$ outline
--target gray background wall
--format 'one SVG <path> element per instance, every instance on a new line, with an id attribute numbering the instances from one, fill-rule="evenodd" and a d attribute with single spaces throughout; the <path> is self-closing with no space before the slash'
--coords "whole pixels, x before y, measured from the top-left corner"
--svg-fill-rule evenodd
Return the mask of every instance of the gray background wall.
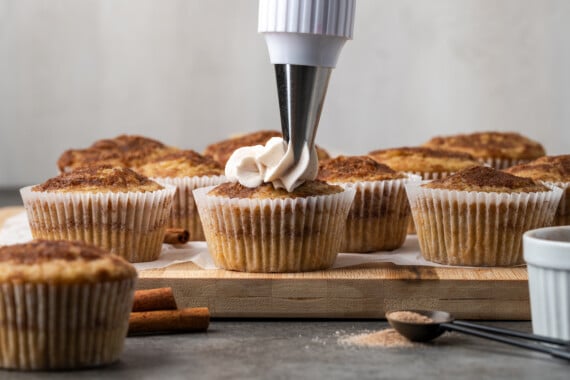
<path id="1" fill-rule="evenodd" d="M 280 129 L 273 71 L 263 38 L 257 34 L 257 0 L 0 0 L 0 187 L 17 186 L 39 182 L 57 173 L 55 162 L 63 149 L 87 146 L 95 140 L 124 133 L 143 134 L 177 146 L 201 150 L 208 144 L 231 134 L 264 128 Z M 383 147 L 420 144 L 433 135 L 483 130 L 516 130 L 542 142 L 551 154 L 570 153 L 570 0 L 357 0 L 355 39 L 346 45 L 331 81 L 316 142 L 336 153 L 356 154 Z"/>

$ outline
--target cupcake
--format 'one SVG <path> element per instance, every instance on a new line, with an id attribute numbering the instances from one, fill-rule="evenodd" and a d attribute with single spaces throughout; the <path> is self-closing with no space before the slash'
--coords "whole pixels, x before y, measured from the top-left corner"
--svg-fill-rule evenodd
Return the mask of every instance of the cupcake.
<path id="1" fill-rule="evenodd" d="M 203 156 L 191 150 L 185 150 L 158 157 L 153 161 L 134 169 L 139 173 L 149 177 L 159 183 L 165 185 L 171 185 L 176 187 L 176 194 L 173 199 L 172 209 L 167 226 L 174 228 L 184 228 L 190 232 L 190 240 L 205 240 L 203 231 L 192 193 L 193 189 L 219 184 L 225 181 L 223 174 L 224 170 L 219 163 L 208 157 Z"/>
<path id="2" fill-rule="evenodd" d="M 523 177 L 531 178 L 537 181 L 541 181 L 562 188 L 564 192 L 552 224 L 555 225 L 570 225 L 570 155 L 562 155 L 558 156 L 544 156 L 528 163 L 515 166 L 504 170 L 508 173 Z"/>
<path id="3" fill-rule="evenodd" d="M 64 152 L 59 158 L 57 164 L 61 172 L 67 172 L 81 167 L 107 165 L 128 167 L 130 168 L 142 165 L 146 162 L 156 157 L 178 150 L 177 148 L 168 146 L 156 140 L 141 136 L 133 135 L 121 135 L 111 139 L 105 139 L 99 140 L 92 144 L 89 148 L 83 149 L 71 149 Z"/>
<path id="4" fill-rule="evenodd" d="M 238 136 L 212 144 L 206 147 L 203 155 L 210 157 L 221 164 L 223 166 L 225 166 L 229 158 L 235 150 L 242 147 L 258 145 L 264 145 L 272 138 L 277 137 L 281 138 L 283 136 L 280 132 L 272 130 L 262 130 Z M 320 160 L 328 159 L 329 155 L 327 151 L 317 146 L 316 146 L 318 158 Z"/>
<path id="5" fill-rule="evenodd" d="M 296 272 L 311 271 L 329 268 L 333 265 L 342 243 L 344 225 L 355 191 L 320 181 L 307 181 L 291 192 L 284 189 L 275 188 L 272 183 L 264 183 L 255 187 L 246 187 L 239 183 L 229 182 L 212 187 L 195 189 L 194 194 L 202 222 L 209 250 L 216 265 L 224 269 L 248 272 Z"/>
<path id="6" fill-rule="evenodd" d="M 117 361 L 123 349 L 135 287 L 136 269 L 126 261 L 99 248 L 80 242 L 36 240 L 29 243 L 0 247 L 0 338 L 0 367 L 8 369 L 35 370 L 74 369 L 104 365 Z"/>
<path id="7" fill-rule="evenodd" d="M 354 188 L 356 192 L 346 223 L 341 251 L 346 252 L 367 252 L 389 250 L 393 250 L 402 246 L 406 237 L 406 232 L 410 217 L 410 212 L 404 186 L 409 181 L 413 180 L 420 181 L 420 176 L 410 176 L 394 171 L 387 166 L 379 163 L 366 156 L 339 157 L 327 160 L 320 164 L 318 178 L 329 183 Z"/>
<path id="8" fill-rule="evenodd" d="M 528 178 L 519 177 L 484 166 L 475 166 L 458 172 L 448 177 L 423 184 L 407 184 L 406 188 L 422 254 L 425 259 L 439 263 L 453 265 L 480 266 L 507 266 L 523 264 L 522 249 L 522 235 L 525 231 L 549 225 L 553 218 L 563 190 L 556 187 L 547 187 Z"/>
<path id="9" fill-rule="evenodd" d="M 27 213 L 33 237 L 52 240 L 81 240 L 98 246 L 127 259 L 130 263 L 156 260 L 161 252 L 162 243 L 174 193 L 177 188 L 170 186 L 163 186 L 127 168 L 101 166 L 77 169 L 71 172 L 61 174 L 39 185 L 31 186 L 21 189 L 21 194 Z"/>
<path id="10" fill-rule="evenodd" d="M 440 149 L 433 149 L 425 147 L 400 147 L 373 151 L 367 154 L 376 161 L 386 165 L 395 170 L 401 172 L 405 172 L 421 176 L 425 180 L 430 180 L 442 178 L 460 170 L 476 165 L 482 165 L 474 157 L 467 153 L 448 151 Z"/>
<path id="11" fill-rule="evenodd" d="M 479 133 L 452 135 L 452 136 L 434 137 L 423 145 L 428 147 L 463 152 L 468 153 L 483 163 L 499 170 L 515 165 L 533 160 L 537 158 L 545 155 L 545 150 L 541 144 L 517 133 L 497 132 L 477 132 Z"/>

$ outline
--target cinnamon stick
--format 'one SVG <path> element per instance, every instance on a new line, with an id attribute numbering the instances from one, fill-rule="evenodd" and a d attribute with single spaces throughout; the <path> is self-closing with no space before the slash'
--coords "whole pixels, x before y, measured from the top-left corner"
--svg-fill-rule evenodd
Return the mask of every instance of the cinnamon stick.
<path id="1" fill-rule="evenodd" d="M 189 231 L 182 228 L 167 228 L 165 231 L 165 235 L 163 239 L 163 243 L 170 244 L 184 244 L 188 242 L 190 238 Z"/>
<path id="2" fill-rule="evenodd" d="M 134 300 L 132 310 L 134 312 L 138 312 L 156 310 L 168 310 L 177 309 L 177 305 L 173 293 L 172 288 L 168 287 L 160 288 L 135 291 Z"/>
<path id="3" fill-rule="evenodd" d="M 132 312 L 130 316 L 129 323 L 128 334 L 163 332 L 204 332 L 208 329 L 210 317 L 208 308 L 187 308 L 179 310 L 166 310 L 139 312 Z"/>

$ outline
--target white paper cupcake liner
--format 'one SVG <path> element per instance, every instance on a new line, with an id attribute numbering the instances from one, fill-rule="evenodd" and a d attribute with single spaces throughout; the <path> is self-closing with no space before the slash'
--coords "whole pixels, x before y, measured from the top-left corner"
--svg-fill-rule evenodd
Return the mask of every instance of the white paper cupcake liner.
<path id="1" fill-rule="evenodd" d="M 344 235 L 344 241 L 341 247 L 341 252 L 357 252 L 362 253 L 378 251 L 390 251 L 401 247 L 405 240 L 410 219 L 410 211 L 404 185 L 409 182 L 419 182 L 422 178 L 414 174 L 405 179 L 401 179 L 378 181 L 369 181 L 353 183 L 333 183 L 341 186 L 353 188 L 356 192 L 351 208 L 348 214 Z"/>
<path id="2" fill-rule="evenodd" d="M 226 269 L 249 272 L 297 272 L 324 269 L 332 267 L 341 246 L 346 219 L 355 193 L 354 189 L 346 189 L 341 193 L 300 198 L 276 199 L 241 199 L 207 195 L 213 187 L 194 189 L 194 195 L 202 222 L 209 250 L 216 266 Z"/>
<path id="3" fill-rule="evenodd" d="M 173 199 L 172 210 L 167 223 L 167 227 L 176 228 L 183 228 L 189 231 L 191 241 L 203 241 L 205 238 L 203 230 L 192 192 L 196 188 L 212 186 L 226 182 L 226 176 L 201 176 L 197 177 L 182 177 L 178 178 L 162 177 L 156 177 L 150 178 L 163 185 L 171 185 L 177 188 L 176 194 Z"/>
<path id="4" fill-rule="evenodd" d="M 414 172 L 406 172 L 409 174 L 420 176 L 424 180 L 432 180 L 443 179 L 455 172 L 448 172 L 444 171 L 440 172 L 424 172 L 416 171 Z M 410 217 L 407 229 L 407 234 L 416 234 L 416 229 L 414 223 L 413 218 Z"/>
<path id="5" fill-rule="evenodd" d="M 570 182 L 543 182 L 548 186 L 555 186 L 561 188 L 563 192 L 561 199 L 554 218 L 552 222 L 552 226 L 559 226 L 570 225 Z"/>
<path id="6" fill-rule="evenodd" d="M 166 185 L 164 189 L 151 192 L 106 193 L 42 192 L 31 190 L 32 186 L 21 189 L 21 194 L 28 216 L 33 237 L 54 240 L 80 240 L 99 246 L 132 262 L 142 262 L 156 260 L 160 254 L 166 226 L 174 194 L 177 189 L 173 186 Z"/>
<path id="7" fill-rule="evenodd" d="M 128 328 L 128 323 L 135 285 L 135 279 L 91 284 L 5 283 L 0 285 L 0 367 L 4 368 L 24 370 L 68 369 L 98 366 L 115 362 L 121 354 Z"/>
<path id="8" fill-rule="evenodd" d="M 422 254 L 426 260 L 448 265 L 485 266 L 511 266 L 523 263 L 522 250 L 522 234 L 528 230 L 550 225 L 563 192 L 559 187 L 551 187 L 551 191 L 531 193 L 487 193 L 425 188 L 416 183 L 406 185 L 407 192 Z"/>
<path id="9" fill-rule="evenodd" d="M 489 166 L 498 170 L 502 170 L 513 166 L 529 162 L 532 160 L 526 159 L 500 158 L 493 157 L 487 158 L 479 158 L 478 160 L 483 163 Z"/>

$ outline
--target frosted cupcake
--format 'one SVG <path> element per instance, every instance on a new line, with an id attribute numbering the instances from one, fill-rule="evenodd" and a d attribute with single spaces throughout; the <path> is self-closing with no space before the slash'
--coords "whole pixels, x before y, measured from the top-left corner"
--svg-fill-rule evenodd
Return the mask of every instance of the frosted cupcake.
<path id="1" fill-rule="evenodd" d="M 213 187 L 196 189 L 194 194 L 202 222 L 209 250 L 217 266 L 225 269 L 249 272 L 298 272 L 325 269 L 332 266 L 340 249 L 347 215 L 354 196 L 354 190 L 313 180 L 316 176 L 317 168 L 316 153 L 306 150 L 297 166 L 292 164 L 292 153 L 280 138 L 270 139 L 266 146 L 247 147 L 236 150 L 228 162 L 225 173 L 230 182 Z"/>
<path id="2" fill-rule="evenodd" d="M 162 185 L 174 185 L 177 189 L 167 227 L 184 228 L 190 232 L 190 240 L 206 240 L 204 235 L 192 192 L 196 188 L 211 186 L 225 182 L 224 170 L 219 163 L 208 157 L 203 156 L 191 150 L 184 150 L 161 156 L 142 166 L 134 169 L 139 173 L 149 177 Z"/>
<path id="3" fill-rule="evenodd" d="M 0 367 L 10 369 L 33 370 L 74 369 L 104 365 L 118 361 L 124 345 L 135 286 L 136 269 L 124 260 L 99 248 L 79 242 L 49 241 L 40 240 L 18 245 L 0 247 L 0 347 Z"/>
<path id="4" fill-rule="evenodd" d="M 397 249 L 402 246 L 405 240 L 407 227 L 410 219 L 410 212 L 404 186 L 409 181 L 420 181 L 420 176 L 409 176 L 395 171 L 385 165 L 381 164 L 366 156 L 340 156 L 334 159 L 326 160 L 320 164 L 318 178 L 332 184 L 336 184 L 345 187 L 350 186 L 356 190 L 356 194 L 348 216 L 344 233 L 344 242 L 341 249 L 344 252 L 367 252 Z"/>
<path id="5" fill-rule="evenodd" d="M 483 163 L 499 170 L 515 165 L 533 160 L 537 158 L 545 155 L 545 150 L 541 144 L 517 133 L 503 132 L 479 132 L 477 133 L 435 137 L 423 145 L 428 147 L 468 153 Z"/>
<path id="6" fill-rule="evenodd" d="M 531 178 L 537 181 L 542 181 L 561 188 L 564 192 L 552 224 L 555 225 L 570 225 L 570 155 L 562 155 L 558 156 L 544 156 L 528 163 L 515 166 L 504 170 L 508 173 L 523 177 Z"/>
<path id="7" fill-rule="evenodd" d="M 549 188 L 530 179 L 515 176 L 486 167 L 472 167 L 445 178 L 420 185 L 409 183 L 406 187 L 422 255 L 428 260 L 444 264 L 474 266 L 507 266 L 523 264 L 522 249 L 522 234 L 528 230 L 547 226 L 551 223 L 563 191 L 556 187 Z"/>
<path id="8" fill-rule="evenodd" d="M 98 246 L 127 259 L 131 262 L 140 262 L 156 260 L 160 254 L 167 221 L 176 187 L 163 186 L 127 168 L 116 168 L 108 166 L 79 168 L 69 173 L 64 173 L 41 184 L 21 189 L 21 194 L 27 213 L 33 237 L 54 240 L 81 240 Z"/>

